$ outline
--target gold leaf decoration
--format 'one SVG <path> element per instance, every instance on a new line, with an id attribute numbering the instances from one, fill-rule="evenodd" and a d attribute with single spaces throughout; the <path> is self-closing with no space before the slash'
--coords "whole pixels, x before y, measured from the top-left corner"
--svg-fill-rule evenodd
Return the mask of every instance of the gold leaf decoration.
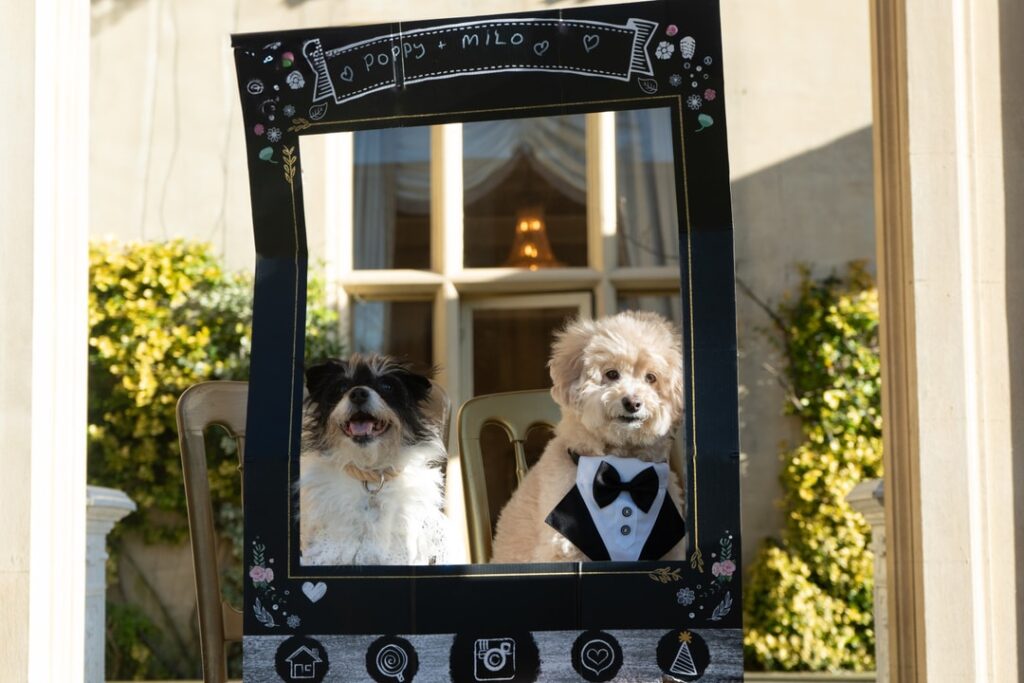
<path id="1" fill-rule="evenodd" d="M 299 117 L 292 120 L 293 124 L 287 129 L 291 132 L 298 132 L 302 131 L 311 127 L 311 122 L 304 118 Z"/>
<path id="2" fill-rule="evenodd" d="M 283 147 L 282 149 L 284 164 L 284 172 L 286 181 L 291 185 L 294 181 L 297 158 L 294 154 L 294 147 Z"/>
<path id="3" fill-rule="evenodd" d="M 674 569 L 667 567 L 662 567 L 653 571 L 648 574 L 649 578 L 660 583 L 670 583 L 674 581 L 679 581 L 682 577 L 678 568 Z"/>
<path id="4" fill-rule="evenodd" d="M 699 547 L 697 547 L 692 555 L 691 554 L 690 560 L 691 568 L 695 569 L 699 572 L 703 572 L 704 565 L 703 562 L 703 558 Z"/>

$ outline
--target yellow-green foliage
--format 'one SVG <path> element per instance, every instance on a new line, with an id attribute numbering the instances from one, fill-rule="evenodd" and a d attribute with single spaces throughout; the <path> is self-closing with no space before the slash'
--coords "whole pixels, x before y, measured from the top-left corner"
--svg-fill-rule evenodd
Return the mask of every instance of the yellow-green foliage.
<path id="1" fill-rule="evenodd" d="M 143 528 L 150 539 L 182 540 L 187 529 L 183 517 L 184 501 L 174 409 L 179 395 L 193 383 L 211 379 L 243 379 L 247 378 L 251 311 L 252 279 L 246 274 L 226 273 L 208 244 L 178 240 L 160 243 L 94 243 L 90 248 L 88 457 L 91 482 L 123 489 L 137 502 L 140 511 L 125 521 Z M 336 314 L 322 305 L 323 284 L 312 278 L 307 315 L 307 352 L 319 355 L 338 354 Z M 210 485 L 215 501 L 238 505 L 238 466 L 229 447 L 211 460 Z"/>
<path id="2" fill-rule="evenodd" d="M 871 529 L 844 499 L 858 482 L 881 475 L 881 422 L 877 292 L 862 267 L 854 264 L 845 277 L 814 281 L 805 272 L 798 298 L 779 307 L 777 321 L 782 331 L 782 347 L 787 360 L 790 397 L 787 412 L 800 417 L 804 441 L 786 455 L 781 480 L 784 492 L 785 528 L 781 541 L 768 542 L 751 568 L 745 589 L 746 655 L 748 667 L 775 670 L 870 670 L 874 668 L 874 638 L 872 609 L 873 557 L 868 550 Z"/>

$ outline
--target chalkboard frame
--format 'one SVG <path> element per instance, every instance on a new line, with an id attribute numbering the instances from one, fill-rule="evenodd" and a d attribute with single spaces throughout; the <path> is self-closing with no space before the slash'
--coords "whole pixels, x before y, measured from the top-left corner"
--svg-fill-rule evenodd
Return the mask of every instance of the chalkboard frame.
<path id="1" fill-rule="evenodd" d="M 515 632 L 687 628 L 700 633 L 741 628 L 738 436 L 734 274 L 719 14 L 717 0 L 653 2 L 383 25 L 244 34 L 232 36 L 245 132 L 257 258 L 245 469 L 245 638 L 273 635 L 453 634 L 475 629 L 499 606 L 503 628 Z M 289 484 L 296 472 L 300 447 L 307 254 L 299 137 L 329 132 L 667 106 L 672 112 L 677 175 L 687 407 L 686 433 L 688 562 L 662 562 L 406 567 L 303 567 L 298 564 L 298 542 Z M 439 45 L 462 48 L 454 58 Z"/>

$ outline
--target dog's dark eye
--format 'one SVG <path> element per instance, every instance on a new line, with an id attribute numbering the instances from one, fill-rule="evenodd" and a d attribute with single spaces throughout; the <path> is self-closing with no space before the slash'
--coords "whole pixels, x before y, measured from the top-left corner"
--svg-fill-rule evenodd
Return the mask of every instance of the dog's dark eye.
<path id="1" fill-rule="evenodd" d="M 619 380 L 620 374 L 617 370 L 611 369 L 613 370 L 607 370 L 604 374 L 607 379 L 612 381 Z"/>
<path id="2" fill-rule="evenodd" d="M 394 391 L 395 387 L 394 382 L 388 379 L 384 379 L 379 382 L 379 386 L 382 391 L 390 393 Z"/>
<path id="3" fill-rule="evenodd" d="M 645 378 L 646 382 L 650 384 L 654 384 L 657 380 L 657 376 L 652 373 L 646 373 Z"/>

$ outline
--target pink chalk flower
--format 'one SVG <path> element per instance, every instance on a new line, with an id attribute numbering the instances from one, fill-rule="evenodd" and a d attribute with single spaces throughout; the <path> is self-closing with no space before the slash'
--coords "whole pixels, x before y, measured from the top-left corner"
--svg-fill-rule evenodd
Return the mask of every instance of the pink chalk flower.
<path id="1" fill-rule="evenodd" d="M 716 98 L 717 94 L 715 90 L 710 88 L 705 90 L 703 96 L 706 101 L 712 101 Z"/>
<path id="2" fill-rule="evenodd" d="M 730 577 L 734 574 L 736 567 L 733 561 L 729 560 L 725 560 L 720 562 L 715 562 L 712 566 L 712 574 L 717 577 Z"/>
<path id="3" fill-rule="evenodd" d="M 260 566 L 253 566 L 249 573 L 250 578 L 256 583 L 264 583 L 272 581 L 273 577 L 273 572 L 271 569 Z"/>
<path id="4" fill-rule="evenodd" d="M 670 24 L 666 29 L 666 34 L 671 37 L 678 33 L 678 28 L 675 24 Z"/>

